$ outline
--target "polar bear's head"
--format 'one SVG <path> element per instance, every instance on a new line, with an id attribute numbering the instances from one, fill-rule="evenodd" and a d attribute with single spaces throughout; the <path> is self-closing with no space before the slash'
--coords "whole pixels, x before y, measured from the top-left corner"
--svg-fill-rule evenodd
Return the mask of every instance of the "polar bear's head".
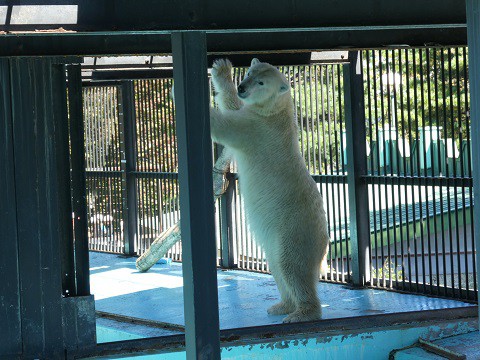
<path id="1" fill-rule="evenodd" d="M 290 93 L 290 85 L 285 76 L 275 67 L 267 63 L 261 63 L 258 59 L 254 58 L 251 63 L 251 65 L 244 79 L 237 88 L 239 97 L 247 104 L 260 104 L 271 101 L 275 102 L 278 98 Z"/>

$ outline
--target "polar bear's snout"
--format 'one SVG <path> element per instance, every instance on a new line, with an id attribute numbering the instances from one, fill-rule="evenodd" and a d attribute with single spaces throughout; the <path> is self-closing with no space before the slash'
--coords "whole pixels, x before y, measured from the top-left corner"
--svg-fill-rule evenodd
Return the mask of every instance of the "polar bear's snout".
<path id="1" fill-rule="evenodd" d="M 240 98 L 244 98 L 247 97 L 247 93 L 245 87 L 241 84 L 237 87 L 238 95 Z"/>

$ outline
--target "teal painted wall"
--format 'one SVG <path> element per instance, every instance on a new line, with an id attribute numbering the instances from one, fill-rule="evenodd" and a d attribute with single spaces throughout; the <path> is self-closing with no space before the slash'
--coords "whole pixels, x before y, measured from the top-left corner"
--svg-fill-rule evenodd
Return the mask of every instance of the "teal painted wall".
<path id="1" fill-rule="evenodd" d="M 295 339 L 276 342 L 255 344 L 222 348 L 221 357 L 225 360 L 350 360 L 387 360 L 390 351 L 411 345 L 417 341 L 419 337 L 431 340 L 436 340 L 449 336 L 467 333 L 478 329 L 476 321 L 470 322 L 446 323 L 433 326 L 412 327 L 408 328 L 404 326 L 357 334 L 336 335 L 305 339 Z M 115 357 L 123 359 L 178 360 L 187 358 L 185 352 L 176 353 L 140 355 L 134 356 Z M 113 359 L 113 357 L 104 357 L 98 359 Z"/>

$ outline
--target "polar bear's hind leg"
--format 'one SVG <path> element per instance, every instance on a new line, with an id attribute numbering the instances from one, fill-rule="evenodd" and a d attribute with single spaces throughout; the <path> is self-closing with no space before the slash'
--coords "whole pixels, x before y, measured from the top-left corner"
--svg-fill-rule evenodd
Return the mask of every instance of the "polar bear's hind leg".
<path id="1" fill-rule="evenodd" d="M 282 280 L 285 284 L 288 292 L 295 305 L 295 310 L 282 320 L 284 323 L 310 321 L 321 319 L 321 308 L 316 289 L 318 281 L 319 273 L 317 264 L 317 269 L 309 269 L 308 266 L 285 266 L 282 275 Z M 288 273 L 284 272 L 288 269 Z"/>

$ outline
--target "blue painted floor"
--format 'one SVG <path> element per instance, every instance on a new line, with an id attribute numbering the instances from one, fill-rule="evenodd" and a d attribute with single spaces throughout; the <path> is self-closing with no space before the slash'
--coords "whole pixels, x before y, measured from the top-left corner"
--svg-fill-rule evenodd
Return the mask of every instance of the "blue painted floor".
<path id="1" fill-rule="evenodd" d="M 182 267 L 179 263 L 156 265 L 146 273 L 139 273 L 135 267 L 135 258 L 127 258 L 111 254 L 90 252 L 91 291 L 95 298 L 96 310 L 138 318 L 184 325 Z M 279 294 L 273 278 L 269 275 L 242 271 L 226 271 L 218 270 L 218 286 L 220 325 L 222 329 L 255 326 L 281 323 L 284 316 L 267 315 L 267 308 L 279 301 Z M 459 307 L 471 305 L 460 301 L 440 299 L 423 296 L 405 294 L 373 289 L 351 289 L 339 284 L 319 283 L 318 293 L 322 303 L 324 319 L 410 311 Z M 169 333 L 161 329 L 153 329 L 148 336 L 157 336 Z M 104 328 L 115 323 L 100 318 Z M 136 331 L 140 337 L 143 330 L 139 327 Z"/>

